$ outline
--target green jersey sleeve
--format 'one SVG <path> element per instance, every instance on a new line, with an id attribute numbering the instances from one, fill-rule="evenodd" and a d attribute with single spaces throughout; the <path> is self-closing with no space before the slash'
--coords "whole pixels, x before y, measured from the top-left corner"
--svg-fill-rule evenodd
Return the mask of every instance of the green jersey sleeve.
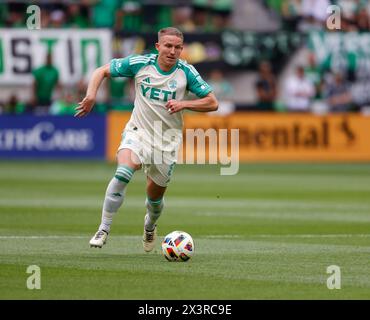
<path id="1" fill-rule="evenodd" d="M 185 71 L 187 79 L 187 90 L 188 90 L 196 95 L 197 97 L 202 98 L 209 94 L 212 90 L 211 86 L 205 81 L 202 78 L 196 69 L 191 65 L 187 64 L 183 64 L 183 70 Z"/>
<path id="2" fill-rule="evenodd" d="M 142 67 L 146 64 L 146 60 L 137 55 L 131 55 L 124 58 L 112 59 L 110 65 L 110 69 L 111 77 L 127 77 L 131 78 L 135 77 L 135 76 L 140 69 Z"/>

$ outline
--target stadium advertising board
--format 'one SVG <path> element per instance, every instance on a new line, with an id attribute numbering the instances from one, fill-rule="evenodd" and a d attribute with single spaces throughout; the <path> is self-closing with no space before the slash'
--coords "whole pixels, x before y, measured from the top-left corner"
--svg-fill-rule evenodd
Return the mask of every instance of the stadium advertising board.
<path id="1" fill-rule="evenodd" d="M 124 128 L 129 119 L 130 119 L 131 113 L 127 112 L 119 112 L 113 111 L 108 114 L 107 119 L 107 152 L 106 156 L 107 160 L 111 161 L 115 161 L 116 157 L 117 150 L 120 144 L 121 140 L 121 135 Z"/>
<path id="2" fill-rule="evenodd" d="M 14 29 L 0 29 L 0 84 L 31 84 L 32 80 L 32 70 L 44 64 L 46 59 L 47 52 L 51 52 L 53 63 L 58 69 L 60 73 L 60 80 L 62 84 L 69 84 L 78 82 L 82 78 L 87 77 L 98 67 L 109 62 L 112 57 L 111 46 L 111 33 L 109 30 L 93 29 L 84 30 L 76 29 L 69 29 L 64 31 L 49 29 L 40 30 Z"/>
<path id="3" fill-rule="evenodd" d="M 222 41 L 224 61 L 229 65 L 239 68 L 248 68 L 255 69 L 261 60 L 270 60 L 276 69 L 280 69 L 279 63 L 281 64 L 297 49 L 306 41 L 306 36 L 300 33 L 280 31 L 273 33 L 269 33 L 253 32 L 237 30 L 228 30 L 223 32 L 221 37 Z"/>
<path id="4" fill-rule="evenodd" d="M 184 134 L 183 152 L 179 153 L 179 163 L 186 163 L 186 155 L 194 151 L 186 149 L 198 145 L 198 139 L 206 139 L 206 146 L 205 150 L 195 150 L 196 159 L 203 159 L 205 151 L 207 159 L 219 158 L 222 152 L 219 147 L 221 139 L 221 129 L 228 135 L 227 151 L 230 152 L 232 129 L 239 129 L 239 160 L 243 162 L 268 161 L 370 161 L 370 145 L 368 141 L 370 134 L 370 118 L 359 114 L 335 114 L 323 116 L 307 114 L 279 114 L 237 113 L 226 117 L 212 116 L 199 114 L 195 115 L 184 115 L 185 126 L 192 134 L 196 128 L 205 135 Z M 122 129 L 130 117 L 130 113 L 123 113 L 113 112 L 108 116 L 107 157 L 108 161 L 115 161 L 115 155 L 120 142 Z M 215 137 L 216 145 L 209 146 L 210 128 L 216 131 Z M 192 141 L 187 141 L 187 137 L 191 137 Z"/>
<path id="5" fill-rule="evenodd" d="M 358 114 L 335 114 L 323 116 L 308 114 L 254 114 L 236 114 L 226 117 L 210 117 L 205 115 L 191 116 L 186 117 L 186 128 L 210 128 L 224 129 L 239 128 L 239 153 L 240 161 L 366 161 L 370 161 L 370 147 L 368 140 L 370 133 L 370 117 L 363 116 Z"/>
<path id="6" fill-rule="evenodd" d="M 68 116 L 52 117 L 54 116 L 41 116 L 37 117 L 29 116 L 0 116 L 0 157 L 3 158 L 93 158 L 104 159 L 106 150 L 106 116 L 91 115 L 83 119 L 78 119 Z"/>

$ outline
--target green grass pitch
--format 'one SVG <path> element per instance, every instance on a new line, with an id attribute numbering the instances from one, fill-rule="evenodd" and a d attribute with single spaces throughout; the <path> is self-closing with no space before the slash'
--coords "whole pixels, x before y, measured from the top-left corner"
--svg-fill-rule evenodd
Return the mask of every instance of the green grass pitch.
<path id="1" fill-rule="evenodd" d="M 136 173 L 128 188 L 125 203 L 115 217 L 107 244 L 103 249 L 91 249 L 88 242 L 100 223 L 101 208 L 106 186 L 115 171 L 115 165 L 98 162 L 25 161 L 21 162 L 1 161 L 0 166 L 0 299 L 223 299 L 370 299 L 370 164 L 243 164 L 236 176 L 221 176 L 219 166 L 178 165 L 165 198 L 166 206 L 157 226 L 160 239 L 169 232 L 180 229 L 192 234 L 195 242 L 195 256 L 187 263 L 169 263 L 162 257 L 159 240 L 154 252 L 148 254 L 143 251 L 141 241 L 143 225 L 145 192 L 145 175 L 141 172 Z M 30 290 L 25 286 L 29 275 L 25 271 L 30 264 L 41 268 L 41 290 Z M 327 285 L 327 266 L 339 265 L 341 273 L 341 289 L 328 290 Z"/>

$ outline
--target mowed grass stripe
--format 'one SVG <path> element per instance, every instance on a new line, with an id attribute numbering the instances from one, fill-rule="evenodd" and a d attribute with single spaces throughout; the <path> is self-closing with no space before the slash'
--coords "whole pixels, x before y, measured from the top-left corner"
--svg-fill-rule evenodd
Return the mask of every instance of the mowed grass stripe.
<path id="1" fill-rule="evenodd" d="M 219 182 L 237 184 L 241 184 L 248 188 L 254 188 L 279 187 L 285 189 L 299 185 L 300 189 L 309 190 L 326 190 L 359 191 L 370 191 L 370 185 L 369 180 L 370 166 L 366 164 L 349 165 L 345 164 L 325 165 L 316 164 L 308 165 L 269 165 L 241 165 L 238 174 L 234 176 L 220 176 L 220 166 L 211 165 L 211 166 L 178 165 L 175 170 L 174 179 L 182 183 L 194 184 L 194 180 L 188 171 L 204 178 L 196 180 L 199 185 L 207 184 L 211 182 Z M 83 163 L 75 162 L 69 163 L 41 163 L 40 166 L 44 166 L 43 174 L 37 174 L 39 166 L 32 163 L 27 163 L 27 170 L 19 170 L 19 163 L 1 162 L 0 171 L 0 177 L 4 180 L 16 181 L 21 180 L 26 184 L 27 180 L 36 182 L 51 181 L 59 182 L 78 181 L 85 181 L 106 183 L 114 174 L 116 167 L 113 163 L 109 166 L 99 163 Z M 145 181 L 145 177 L 142 171 L 135 172 L 134 179 L 140 182 Z"/>
<path id="2" fill-rule="evenodd" d="M 301 210 L 309 210 L 332 209 L 338 211 L 344 210 L 346 214 L 349 210 L 363 211 L 370 214 L 370 204 L 354 202 L 352 203 L 342 203 L 325 201 L 313 201 L 307 200 L 303 201 L 291 200 L 293 201 L 282 200 L 256 199 L 244 200 L 236 198 L 228 198 L 224 199 L 214 198 L 183 198 L 176 196 L 166 196 L 166 202 L 167 206 L 182 207 L 189 203 L 194 204 L 194 207 L 211 208 L 222 210 L 226 208 L 245 208 L 246 211 L 250 209 L 270 209 L 279 208 Z M 0 206 L 7 207 L 38 207 L 38 206 L 54 208 L 65 207 L 99 207 L 102 203 L 104 197 L 102 194 L 101 199 L 91 196 L 80 196 L 76 195 L 75 197 L 51 196 L 36 199 L 23 197 L 21 202 L 18 197 L 14 198 L 14 193 L 12 198 L 4 198 L 0 199 Z M 140 197 L 127 195 L 122 208 L 126 206 L 135 207 L 142 207 L 145 201 L 145 196 Z"/>
<path id="3" fill-rule="evenodd" d="M 294 192 L 305 191 L 317 192 L 322 191 L 331 191 L 366 192 L 370 191 L 370 185 L 368 177 L 364 176 L 357 177 L 356 180 L 347 181 L 345 176 L 336 177 L 321 175 L 316 175 L 310 176 L 300 175 L 292 177 L 287 177 L 283 175 L 279 176 L 266 177 L 246 172 L 241 172 L 237 175 L 232 177 L 222 176 L 217 172 L 213 174 L 199 173 L 202 179 L 197 180 L 197 185 L 206 185 L 210 183 L 231 183 L 236 187 L 242 185 L 249 189 L 258 189 L 279 187 L 283 190 L 289 190 L 293 188 Z M 15 181 L 21 181 L 26 184 L 39 182 L 37 183 L 54 182 L 60 183 L 71 182 L 81 182 L 85 181 L 101 183 L 102 187 L 114 176 L 115 170 L 111 172 L 101 173 L 97 175 L 84 176 L 79 175 L 63 174 L 63 172 L 51 173 L 54 176 L 34 176 L 34 173 L 23 174 L 23 172 L 18 174 L 9 174 L 5 173 L 1 174 L 3 181 L 7 183 L 11 183 Z M 177 183 L 184 183 L 192 185 L 195 179 L 187 174 L 179 174 L 175 172 L 173 177 Z M 146 179 L 142 171 L 133 174 L 132 181 L 143 183 Z M 303 185 L 301 180 L 305 180 Z M 299 189 L 294 188 L 299 185 Z"/>
<path id="4" fill-rule="evenodd" d="M 212 251 L 213 246 L 219 248 L 216 254 L 239 253 L 243 252 L 247 254 L 260 252 L 262 249 L 264 254 L 280 254 L 284 252 L 289 252 L 289 254 L 310 253 L 320 253 L 328 251 L 328 254 L 337 252 L 348 253 L 370 253 L 370 248 L 350 245 L 293 243 L 269 241 L 261 237 L 258 241 L 239 238 L 219 239 L 213 237 L 211 242 L 209 237 L 200 236 L 195 239 L 197 251 L 203 254 Z M 68 248 L 67 244 L 75 243 L 77 249 L 81 249 L 84 251 L 89 248 L 88 241 L 90 236 L 41 236 L 37 238 L 34 236 L 29 237 L 25 236 L 19 238 L 9 237 L 2 237 L 1 252 L 12 254 L 17 251 L 27 253 L 42 251 L 46 248 L 52 248 L 68 253 L 74 248 Z M 112 249 L 117 251 L 117 253 L 142 253 L 141 240 L 141 236 L 126 236 L 110 236 L 108 240 L 118 246 L 113 245 Z M 19 244 L 25 245 L 17 250 L 13 247 Z M 157 248 L 160 252 L 160 241 L 157 241 Z M 90 252 L 95 252 L 95 249 L 91 249 Z M 109 246 L 103 247 L 108 249 L 109 251 Z M 46 238 L 49 241 L 45 242 Z M 117 245 L 122 243 L 122 246 Z"/>

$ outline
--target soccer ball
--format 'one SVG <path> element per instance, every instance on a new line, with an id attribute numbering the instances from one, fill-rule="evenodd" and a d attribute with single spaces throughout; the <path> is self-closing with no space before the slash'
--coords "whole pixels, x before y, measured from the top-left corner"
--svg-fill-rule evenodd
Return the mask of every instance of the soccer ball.
<path id="1" fill-rule="evenodd" d="M 192 237 L 187 233 L 183 231 L 174 231 L 169 234 L 165 236 L 162 242 L 162 251 L 165 258 L 169 261 L 187 261 L 193 256 L 194 252 L 194 243 Z"/>

